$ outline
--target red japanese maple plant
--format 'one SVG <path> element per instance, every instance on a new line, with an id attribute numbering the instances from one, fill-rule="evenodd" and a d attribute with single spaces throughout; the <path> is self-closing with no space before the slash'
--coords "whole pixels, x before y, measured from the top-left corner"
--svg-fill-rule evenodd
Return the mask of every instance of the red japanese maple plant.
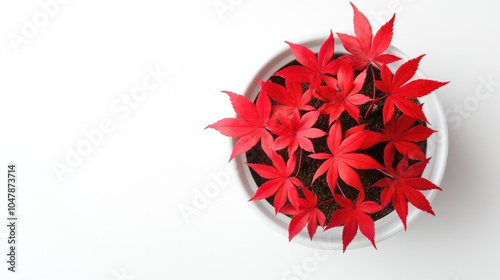
<path id="1" fill-rule="evenodd" d="M 336 33 L 347 53 L 334 55 L 334 38 L 332 31 L 317 53 L 301 45 L 287 42 L 296 60 L 280 69 L 267 81 L 257 80 L 262 89 L 255 101 L 225 90 L 238 117 L 222 119 L 208 126 L 227 136 L 239 138 L 234 145 L 230 160 L 243 153 L 254 152 L 256 160 L 246 163 L 252 169 L 259 187 L 250 200 L 266 199 L 273 205 L 276 214 L 281 213 L 291 217 L 288 230 L 290 241 L 306 227 L 311 240 L 320 226 L 324 230 L 343 225 L 342 242 L 344 252 L 359 230 L 376 248 L 374 220 L 395 210 L 406 229 L 409 202 L 422 211 L 435 215 L 422 191 L 435 189 L 440 190 L 438 186 L 421 176 L 430 159 L 425 156 L 425 142 L 435 131 L 427 126 L 428 122 L 418 99 L 448 83 L 424 79 L 413 79 L 423 55 L 403 63 L 393 73 L 387 65 L 401 59 L 395 55 L 384 53 L 391 44 L 395 15 L 373 35 L 371 25 L 365 16 L 351 3 L 354 13 L 354 36 Z"/>

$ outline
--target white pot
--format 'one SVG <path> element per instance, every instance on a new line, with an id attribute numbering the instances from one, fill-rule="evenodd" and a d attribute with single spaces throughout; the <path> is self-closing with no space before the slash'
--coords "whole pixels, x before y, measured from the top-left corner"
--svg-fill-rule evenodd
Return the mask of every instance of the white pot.
<path id="1" fill-rule="evenodd" d="M 435 184 L 439 186 L 445 171 L 448 148 L 448 130 L 444 111 L 436 94 L 432 93 L 419 99 L 421 103 L 425 103 L 423 110 L 430 124 L 431 128 L 437 131 L 427 141 L 426 157 L 433 157 L 426 167 L 422 176 L 426 178 Z M 260 90 L 260 85 L 253 79 L 267 80 L 278 70 L 295 59 L 295 58 L 287 45 L 271 57 L 265 65 L 252 78 L 245 90 L 244 95 L 251 100 L 255 100 Z M 317 248 L 332 249 L 342 249 L 342 227 L 335 227 L 324 232 L 320 227 L 311 241 L 305 229 L 291 241 L 304 245 Z M 290 218 L 282 214 L 275 215 L 274 207 L 265 200 L 247 202 L 257 217 L 283 236 L 286 241 L 288 238 L 288 227 Z M 400 231 L 404 228 L 395 210 L 389 214 L 375 222 L 375 241 L 378 243 Z M 258 188 L 246 163 L 246 156 L 243 154 L 235 158 L 238 168 L 241 185 L 245 201 L 252 197 Z M 293 42 L 306 46 L 314 52 L 318 52 L 327 35 L 315 35 Z M 403 59 L 388 66 L 393 71 L 410 58 L 397 48 L 390 46 L 386 51 Z M 355 238 L 349 245 L 349 249 L 371 246 L 371 242 L 358 232 Z M 412 222 L 423 213 L 410 204 L 407 219 L 407 223 L 409 230 Z M 335 53 L 347 53 L 337 36 L 335 38 Z M 436 194 L 436 189 L 423 193 L 431 203 Z M 420 69 L 414 78 L 427 78 Z"/>

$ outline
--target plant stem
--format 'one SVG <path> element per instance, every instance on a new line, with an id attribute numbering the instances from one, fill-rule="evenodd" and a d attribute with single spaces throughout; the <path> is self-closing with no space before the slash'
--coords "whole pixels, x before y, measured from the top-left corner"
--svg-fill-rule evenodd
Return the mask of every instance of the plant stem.
<path id="1" fill-rule="evenodd" d="M 335 200 L 334 198 L 329 198 L 331 199 L 328 199 L 319 203 L 316 207 L 318 207 L 324 204 Z M 344 197 L 346 197 L 342 189 L 338 183 L 337 182 L 337 187 L 338 187 L 341 193 Z"/>
<path id="2" fill-rule="evenodd" d="M 299 175 L 302 161 L 302 156 L 303 152 L 302 148 L 299 147 L 300 151 L 299 158 L 299 163 L 296 174 L 292 177 L 297 177 Z"/>
<path id="3" fill-rule="evenodd" d="M 334 201 L 334 198 L 329 198 L 331 199 L 326 199 L 328 200 L 323 201 L 316 205 L 318 206 L 315 207 L 318 207 L 326 203 Z"/>
<path id="4" fill-rule="evenodd" d="M 364 116 L 364 119 L 367 119 L 373 108 L 376 102 L 377 102 L 381 99 L 377 99 L 376 96 L 375 78 L 375 74 L 372 63 L 371 65 L 370 63 L 368 66 L 372 75 L 373 91 L 372 103 L 371 103 Z"/>
<path id="5" fill-rule="evenodd" d="M 391 178 L 393 178 L 395 177 L 390 174 L 380 169 L 377 169 L 378 171 Z"/>
<path id="6" fill-rule="evenodd" d="M 341 193 L 344 197 L 346 197 L 342 189 L 338 183 L 337 182 L 337 187 L 338 187 Z"/>

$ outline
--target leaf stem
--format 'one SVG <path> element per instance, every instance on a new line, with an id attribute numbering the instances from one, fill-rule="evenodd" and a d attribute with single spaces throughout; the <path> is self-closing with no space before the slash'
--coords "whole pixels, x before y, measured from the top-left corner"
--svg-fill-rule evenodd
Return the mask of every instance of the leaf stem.
<path id="1" fill-rule="evenodd" d="M 395 177 L 390 174 L 380 169 L 377 169 L 378 171 L 391 178 L 393 178 Z"/>
<path id="2" fill-rule="evenodd" d="M 318 206 L 315 207 L 320 207 L 322 205 L 326 203 L 331 202 L 335 200 L 334 198 L 331 198 L 326 200 L 324 201 L 323 201 L 316 205 Z"/>
<path id="3" fill-rule="evenodd" d="M 373 93 L 372 102 L 366 112 L 364 116 L 364 119 L 367 119 L 373 108 L 376 102 L 377 102 L 381 99 L 377 99 L 376 96 L 375 78 L 375 74 L 372 63 L 368 65 L 368 67 L 370 70 L 372 77 L 373 89 Z"/>
<path id="4" fill-rule="evenodd" d="M 300 151 L 299 157 L 299 161 L 297 171 L 295 175 L 293 176 L 296 177 L 299 175 L 301 166 L 302 160 L 303 149 L 299 147 Z"/>
<path id="5" fill-rule="evenodd" d="M 388 95 L 385 95 L 379 98 L 376 98 L 374 103 L 378 102 L 388 97 L 386 96 Z"/>
<path id="6" fill-rule="evenodd" d="M 345 198 L 346 196 L 343 191 L 339 184 L 337 182 L 337 187 L 338 187 L 341 193 Z"/>

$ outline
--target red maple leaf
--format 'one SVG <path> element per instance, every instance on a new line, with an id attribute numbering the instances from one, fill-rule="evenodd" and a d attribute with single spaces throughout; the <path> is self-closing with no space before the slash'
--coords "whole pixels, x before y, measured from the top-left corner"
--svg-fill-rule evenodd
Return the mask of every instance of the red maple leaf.
<path id="1" fill-rule="evenodd" d="M 424 178 L 420 177 L 424 170 L 429 160 L 421 161 L 410 166 L 407 155 L 397 164 L 396 169 L 392 169 L 392 162 L 388 162 L 385 164 L 389 177 L 381 179 L 371 186 L 384 188 L 381 193 L 381 203 L 384 207 L 392 201 L 392 203 L 406 230 L 406 220 L 408 213 L 408 202 L 412 203 L 417 208 L 433 215 L 434 213 L 430 204 L 421 191 L 434 189 L 441 190 L 438 186 Z"/>
<path id="2" fill-rule="evenodd" d="M 339 177 L 347 184 L 363 192 L 363 187 L 358 174 L 353 168 L 360 169 L 384 169 L 379 163 L 370 156 L 355 152 L 362 147 L 367 148 L 365 144 L 369 135 L 365 130 L 350 132 L 346 132 L 347 137 L 343 138 L 341 124 L 337 120 L 331 127 L 327 139 L 327 145 L 331 153 L 317 153 L 309 155 L 312 159 L 325 160 L 315 173 L 313 177 L 313 182 L 320 176 L 327 172 L 326 178 L 327 183 L 333 193 Z"/>
<path id="3" fill-rule="evenodd" d="M 288 205 L 282 208 L 280 212 L 284 214 L 293 216 L 290 222 L 288 232 L 289 230 L 289 240 L 292 240 L 307 224 L 308 233 L 311 241 L 317 230 L 318 225 L 323 227 L 326 219 L 324 213 L 320 211 L 317 207 L 317 196 L 307 189 L 305 187 L 303 190 L 305 198 L 299 198 L 299 208 L 297 209 L 292 205 Z"/>
<path id="4" fill-rule="evenodd" d="M 394 55 L 382 53 L 389 47 L 392 38 L 395 15 L 377 31 L 374 38 L 372 32 L 372 28 L 368 20 L 363 13 L 358 10 L 355 5 L 351 3 L 354 13 L 354 25 L 355 37 L 347 34 L 337 33 L 344 47 L 352 55 L 345 56 L 344 59 L 350 62 L 356 70 L 362 69 L 373 63 L 379 67 L 383 64 L 388 64 L 398 60 L 400 60 L 400 58 Z"/>
<path id="5" fill-rule="evenodd" d="M 272 117 L 276 117 L 280 113 L 287 115 L 292 114 L 295 109 L 309 111 L 316 109 L 314 107 L 308 104 L 312 96 L 311 91 L 307 91 L 303 93 L 302 85 L 298 82 L 291 80 L 287 79 L 285 83 L 286 88 L 279 84 L 268 81 L 262 81 L 258 80 L 262 88 L 262 92 L 266 93 L 270 98 L 278 103 L 278 105 L 273 106 L 272 113 Z"/>
<path id="6" fill-rule="evenodd" d="M 281 208 L 286 204 L 287 199 L 295 208 L 299 208 L 299 197 L 297 187 L 304 187 L 303 183 L 295 177 L 291 176 L 295 169 L 296 165 L 296 158 L 293 154 L 285 164 L 285 162 L 282 157 L 275 152 L 272 152 L 271 159 L 274 166 L 271 166 L 260 164 L 247 163 L 258 175 L 268 180 L 259 187 L 254 195 L 249 201 L 265 199 L 273 195 L 274 195 L 274 202 L 275 212 L 278 213 Z"/>
<path id="7" fill-rule="evenodd" d="M 408 82 L 415 74 L 418 68 L 420 60 L 425 55 L 422 55 L 416 58 L 411 59 L 400 66 L 393 75 L 387 65 L 383 65 L 381 69 L 381 81 L 375 81 L 375 85 L 378 89 L 386 94 L 385 104 L 383 110 L 383 114 L 384 124 L 388 122 L 395 112 L 395 107 L 399 108 L 403 113 L 415 118 L 428 122 L 420 106 L 414 103 L 412 100 L 426 95 L 447 84 L 449 82 L 441 82 L 424 79 L 419 79 Z"/>
<path id="8" fill-rule="evenodd" d="M 256 145 L 260 140 L 263 149 L 269 156 L 272 152 L 273 137 L 267 128 L 270 123 L 269 119 L 271 114 L 271 102 L 269 98 L 266 94 L 261 94 L 257 97 L 256 104 L 253 103 L 244 96 L 227 91 L 222 91 L 229 96 L 233 107 L 236 113 L 241 118 L 225 118 L 205 127 L 218 130 L 223 135 L 231 137 L 239 137 L 233 148 L 229 161 L 238 155 L 246 152 Z"/>
<path id="9" fill-rule="evenodd" d="M 393 162 L 396 149 L 401 155 L 406 155 L 411 159 L 422 161 L 426 160 L 425 154 L 422 150 L 416 143 L 428 139 L 435 131 L 424 125 L 411 126 L 418 120 L 410 116 L 403 114 L 398 118 L 392 117 L 387 123 L 384 128 L 381 129 L 382 134 L 379 134 L 379 142 L 388 142 L 384 150 L 384 163 Z"/>
<path id="10" fill-rule="evenodd" d="M 372 201 L 364 201 L 365 197 L 364 193 L 360 192 L 358 196 L 356 204 L 355 204 L 349 199 L 334 192 L 334 200 L 342 207 L 333 213 L 325 230 L 330 229 L 330 228 L 343 225 L 342 240 L 344 252 L 356 235 L 358 230 L 371 241 L 372 245 L 376 248 L 375 239 L 375 227 L 374 222 L 368 214 L 372 214 L 380 211 L 383 207 Z"/>
<path id="11" fill-rule="evenodd" d="M 288 154 L 291 156 L 297 150 L 299 146 L 304 150 L 310 152 L 314 152 L 314 147 L 310 139 L 313 138 L 318 138 L 326 135 L 327 133 L 317 128 L 312 127 L 316 122 L 320 113 L 317 111 L 313 111 L 306 113 L 301 117 L 298 109 L 295 109 L 291 115 L 287 117 L 282 114 L 278 114 L 279 123 L 274 124 L 269 127 L 272 132 L 278 136 L 273 145 L 273 150 L 280 150 L 288 147 Z"/>
<path id="12" fill-rule="evenodd" d="M 321 86 L 315 97 L 325 102 L 325 104 L 319 109 L 322 114 L 329 114 L 329 122 L 331 123 L 339 118 L 342 112 L 347 111 L 351 117 L 352 117 L 359 123 L 360 110 L 358 106 L 372 100 L 364 94 L 359 93 L 363 86 L 366 76 L 366 70 L 363 71 L 354 78 L 354 72 L 351 66 L 344 64 L 339 68 L 337 79 L 328 80 L 327 86 Z"/>
<path id="13" fill-rule="evenodd" d="M 288 42 L 285 42 L 289 45 L 292 52 L 296 59 L 301 65 L 296 65 L 287 67 L 273 74 L 286 79 L 290 79 L 297 82 L 305 83 L 309 83 L 310 90 L 318 89 L 322 82 L 331 78 L 329 75 L 335 75 L 340 65 L 338 60 L 332 60 L 334 52 L 334 39 L 331 31 L 329 36 L 322 45 L 317 56 L 316 54 L 306 47 L 301 45 Z"/>

